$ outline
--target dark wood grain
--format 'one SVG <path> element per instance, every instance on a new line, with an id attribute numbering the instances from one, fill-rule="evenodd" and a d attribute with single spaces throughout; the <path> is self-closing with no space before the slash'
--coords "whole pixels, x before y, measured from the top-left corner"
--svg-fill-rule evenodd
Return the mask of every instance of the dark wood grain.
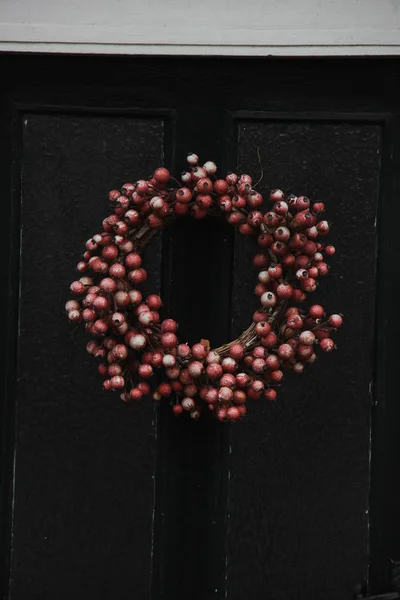
<path id="1" fill-rule="evenodd" d="M 157 600 L 244 598 L 253 599 L 351 598 L 356 584 L 371 595 L 390 590 L 390 562 L 400 558 L 399 487 L 398 321 L 399 187 L 399 59 L 314 59 L 284 60 L 251 58 L 47 56 L 1 54 L 0 172 L 6 222 L 10 222 L 8 342 L 3 346 L 9 362 L 1 361 L 8 387 L 2 406 L 1 455 L 2 515 L 2 591 L 4 598 L 151 598 Z M 223 171 L 237 167 L 258 174 L 257 146 L 265 171 L 260 188 L 279 185 L 326 200 L 333 225 L 332 239 L 340 252 L 332 261 L 332 272 L 316 295 L 331 310 L 343 310 L 347 324 L 338 339 L 339 353 L 318 360 L 318 367 L 298 381 L 288 377 L 276 406 L 255 402 L 243 424 L 224 429 L 210 419 L 197 423 L 174 420 L 167 408 L 159 411 L 155 430 L 151 401 L 125 407 L 113 396 L 102 396 L 93 361 L 85 354 L 83 332 L 72 330 L 61 313 L 80 245 L 103 218 L 106 193 L 117 181 L 147 173 L 162 160 L 178 174 L 189 149 L 216 161 Z M 180 320 L 180 334 L 190 342 L 206 335 L 215 343 L 223 342 L 249 324 L 255 275 L 250 267 L 251 241 L 232 237 L 232 231 L 213 220 L 199 223 L 183 219 L 160 240 L 153 241 L 147 258 L 153 291 L 162 282 L 166 312 Z M 11 594 L 8 588 L 14 450 L 16 449 Z M 21 175 L 22 179 L 22 259 L 19 273 L 19 215 Z M 21 299 L 20 337 L 16 325 L 19 292 Z M 14 367 L 18 340 L 20 347 L 18 372 Z M 371 447 L 372 479 L 368 468 Z M 17 395 L 12 384 L 18 378 Z"/>
<path id="2" fill-rule="evenodd" d="M 155 453 L 152 403 L 143 401 L 142 405 L 126 405 L 115 395 L 103 395 L 95 362 L 85 351 L 86 338 L 80 329 L 71 329 L 63 314 L 65 297 L 83 241 L 93 235 L 107 212 L 109 187 L 129 181 L 135 172 L 148 173 L 160 162 L 163 148 L 163 131 L 161 118 L 117 118 L 35 115 L 26 114 L 23 120 L 21 290 L 17 408 L 17 445 L 11 582 L 11 598 L 37 597 L 48 598 L 126 597 L 130 594 L 147 597 L 150 582 Z M 160 286 L 160 241 L 154 240 L 147 257 L 150 274 L 148 288 L 157 291 Z"/>
<path id="3" fill-rule="evenodd" d="M 227 548 L 228 576 L 228 599 L 257 598 L 263 595 L 274 599 L 350 598 L 354 581 L 365 581 L 368 576 L 368 513 L 370 414 L 371 404 L 370 387 L 373 377 L 374 310 L 376 241 L 375 222 L 377 212 L 381 133 L 380 125 L 268 122 L 258 121 L 239 121 L 238 167 L 241 172 L 257 172 L 257 147 L 266 173 L 259 187 L 282 187 L 288 192 L 303 193 L 326 203 L 328 219 L 334 223 L 330 239 L 338 248 L 329 277 L 322 282 L 312 301 L 320 301 L 329 312 L 344 312 L 346 327 L 338 336 L 338 353 L 318 359 L 318 364 L 300 378 L 288 377 L 281 389 L 275 406 L 253 401 L 244 427 L 236 426 L 232 430 L 229 501 L 229 522 Z M 236 331 L 243 329 L 247 317 L 241 308 L 254 287 L 255 273 L 247 267 L 252 257 L 249 245 L 239 236 L 235 245 L 235 269 L 233 315 Z"/>
<path id="4" fill-rule="evenodd" d="M 156 478 L 155 545 L 153 579 L 153 599 L 191 598 L 195 600 L 223 599 L 225 595 L 225 541 L 227 493 L 227 458 L 229 429 L 223 427 L 207 413 L 199 422 L 193 422 L 187 414 L 174 418 L 168 405 L 160 409 L 158 428 L 158 456 Z M 206 338 L 215 347 L 230 339 L 231 319 L 231 288 L 233 245 L 233 230 L 224 220 L 216 218 L 201 220 L 186 217 L 178 220 L 165 231 L 163 237 L 163 294 L 165 314 L 178 320 L 180 341 L 192 344 Z M 220 110 L 210 107 L 199 107 L 195 112 L 182 108 L 178 111 L 175 128 L 175 172 L 179 172 L 184 165 L 188 151 L 196 151 L 202 158 L 214 160 L 224 169 L 227 149 L 224 145 L 229 121 Z M 214 137 L 210 140 L 209 131 L 214 131 Z"/>

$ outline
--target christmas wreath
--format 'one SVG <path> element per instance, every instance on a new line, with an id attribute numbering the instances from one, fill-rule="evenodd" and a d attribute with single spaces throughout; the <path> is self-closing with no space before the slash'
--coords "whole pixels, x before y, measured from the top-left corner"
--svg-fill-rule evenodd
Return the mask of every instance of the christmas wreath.
<path id="1" fill-rule="evenodd" d="M 154 401 L 170 401 L 175 416 L 187 411 L 194 420 L 207 408 L 221 421 L 236 421 L 246 414 L 247 401 L 263 397 L 268 401 L 274 401 L 286 369 L 299 373 L 315 361 L 317 348 L 326 353 L 336 348 L 331 334 L 343 324 L 341 314 L 326 316 L 323 306 L 315 304 L 306 309 L 301 307 L 309 295 L 317 289 L 319 279 L 328 274 L 327 259 L 335 253 L 335 248 L 320 241 L 329 233 L 330 225 L 322 216 L 326 206 L 321 202 L 312 202 L 305 196 L 286 195 L 277 188 L 269 193 L 270 210 L 263 210 L 263 197 L 249 175 L 229 172 L 224 179 L 216 177 L 217 166 L 211 160 L 200 166 L 197 154 L 190 153 L 187 158 L 188 168 L 182 174 L 180 184 L 165 167 L 157 168 L 152 176 L 110 191 L 111 214 L 104 219 L 101 231 L 86 242 L 86 250 L 76 268 L 82 276 L 70 285 L 74 298 L 65 305 L 69 321 L 82 323 L 93 339 L 87 343 L 87 352 L 100 360 L 98 371 L 104 378 L 103 386 L 105 391 L 119 391 L 121 399 L 126 402 L 139 400 L 153 391 Z M 206 339 L 190 346 L 177 338 L 178 323 L 171 318 L 160 320 L 161 298 L 155 293 L 143 298 L 140 287 L 148 276 L 142 258 L 142 250 L 155 233 L 179 216 L 189 214 L 199 220 L 210 214 L 220 214 L 243 235 L 257 238 L 258 250 L 253 259 L 258 281 L 254 290 L 261 303 L 249 326 L 236 340 L 212 350 Z"/>

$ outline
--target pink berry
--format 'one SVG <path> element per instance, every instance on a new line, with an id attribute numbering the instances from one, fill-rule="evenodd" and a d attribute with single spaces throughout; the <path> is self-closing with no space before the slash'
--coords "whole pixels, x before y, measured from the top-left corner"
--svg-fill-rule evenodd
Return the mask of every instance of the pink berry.
<path id="1" fill-rule="evenodd" d="M 207 354 L 206 358 L 206 362 L 207 364 L 220 363 L 221 361 L 220 355 L 217 352 L 213 351 L 209 351 Z"/>
<path id="2" fill-rule="evenodd" d="M 267 368 L 271 370 L 275 370 L 279 368 L 280 364 L 279 359 L 275 354 L 270 354 L 265 360 Z"/>
<path id="3" fill-rule="evenodd" d="M 170 332 L 166 332 L 161 335 L 161 344 L 164 348 L 169 349 L 170 349 L 174 348 L 177 344 L 177 337 L 174 333 Z"/>
<path id="4" fill-rule="evenodd" d="M 269 291 L 268 291 L 264 293 L 263 293 L 260 299 L 262 305 L 266 308 L 270 308 L 275 306 L 276 304 L 276 297 L 274 293 Z"/>
<path id="5" fill-rule="evenodd" d="M 328 324 L 329 326 L 337 329 L 340 328 L 343 322 L 343 319 L 341 315 L 337 314 L 332 314 L 328 319 Z"/>
<path id="6" fill-rule="evenodd" d="M 100 287 L 104 292 L 109 293 L 113 293 L 115 292 L 117 287 L 116 283 L 113 279 L 109 278 L 105 278 L 100 281 Z"/>
<path id="7" fill-rule="evenodd" d="M 277 337 L 275 333 L 274 332 L 270 332 L 267 336 L 263 336 L 261 339 L 261 343 L 267 348 L 273 348 L 277 343 Z"/>
<path id="8" fill-rule="evenodd" d="M 217 363 L 213 363 L 208 365 L 206 369 L 206 373 L 209 378 L 214 380 L 219 378 L 222 374 L 223 370 L 221 365 Z"/>
<path id="9" fill-rule="evenodd" d="M 286 300 L 290 299 L 292 295 L 293 289 L 291 285 L 287 283 L 283 283 L 279 284 L 276 290 L 276 292 L 277 296 L 281 299 Z"/>
<path id="10" fill-rule="evenodd" d="M 204 368 L 202 363 L 198 361 L 191 361 L 188 366 L 188 371 L 190 376 L 194 378 L 198 378 L 203 372 Z"/>
<path id="11" fill-rule="evenodd" d="M 191 352 L 190 348 L 188 344 L 179 344 L 177 349 L 177 353 L 180 358 L 187 358 L 190 356 Z"/>
<path id="12" fill-rule="evenodd" d="M 147 383 L 143 382 L 140 382 L 137 386 L 137 388 L 141 391 L 143 395 L 146 395 L 150 393 L 150 387 Z"/>
<path id="13" fill-rule="evenodd" d="M 138 373 L 140 377 L 144 378 L 148 378 L 152 376 L 153 374 L 153 369 L 151 365 L 149 364 L 140 364 L 138 368 Z"/>
<path id="14" fill-rule="evenodd" d="M 85 291 L 85 285 L 80 281 L 75 281 L 70 285 L 70 289 L 73 294 L 80 295 Z"/>
<path id="15" fill-rule="evenodd" d="M 182 408 L 186 411 L 190 411 L 194 409 L 195 407 L 195 401 L 190 397 L 184 397 L 181 403 Z"/>
<path id="16" fill-rule="evenodd" d="M 311 317 L 314 319 L 319 319 L 323 317 L 325 312 L 323 307 L 319 305 L 314 305 L 310 307 L 309 312 L 310 317 Z"/>
<path id="17" fill-rule="evenodd" d="M 122 264 L 116 263 L 110 266 L 109 272 L 110 276 L 114 277 L 115 278 L 121 279 L 125 276 L 126 272 L 125 268 Z"/>
<path id="18" fill-rule="evenodd" d="M 271 277 L 268 271 L 269 270 L 263 270 L 259 272 L 258 277 L 259 282 L 265 285 L 266 285 L 271 282 Z"/>
<path id="19" fill-rule="evenodd" d="M 200 360 L 205 358 L 208 352 L 204 345 L 200 343 L 197 343 L 193 345 L 191 350 L 192 354 L 195 358 L 200 359 Z"/>
<path id="20" fill-rule="evenodd" d="M 136 388 L 132 388 L 129 393 L 130 400 L 131 399 L 136 401 L 141 399 L 143 395 L 142 391 L 137 387 Z"/>
<path id="21" fill-rule="evenodd" d="M 264 359 L 260 358 L 256 358 L 252 363 L 252 370 L 256 373 L 262 373 L 265 371 L 266 367 L 266 362 Z"/>
<path id="22" fill-rule="evenodd" d="M 294 355 L 294 350 L 289 344 L 285 343 L 279 346 L 278 351 L 277 351 L 280 358 L 286 360 L 291 359 Z"/>
<path id="23" fill-rule="evenodd" d="M 135 290 L 130 290 L 128 293 L 130 300 L 133 303 L 131 304 L 137 305 L 141 303 L 142 299 L 142 295 L 140 291 L 133 289 Z"/>
<path id="24" fill-rule="evenodd" d="M 179 416 L 183 412 L 183 408 L 181 404 L 175 404 L 172 408 L 173 413 L 175 416 Z"/>
<path id="25" fill-rule="evenodd" d="M 287 324 L 289 328 L 296 330 L 301 329 L 303 325 L 303 321 L 299 314 L 293 313 L 287 317 Z"/>
<path id="26" fill-rule="evenodd" d="M 271 191 L 270 196 L 270 200 L 273 202 L 279 202 L 283 201 L 285 197 L 283 191 L 279 189 L 275 189 Z"/>
<path id="27" fill-rule="evenodd" d="M 214 192 L 218 195 L 221 196 L 227 193 L 229 189 L 229 185 L 226 181 L 222 179 L 219 179 L 214 182 L 213 187 Z"/>
<path id="28" fill-rule="evenodd" d="M 89 308 L 87 308 L 83 310 L 82 315 L 83 320 L 87 322 L 92 322 L 96 320 L 96 315 L 95 311 Z"/>
<path id="29" fill-rule="evenodd" d="M 298 374 L 301 374 L 304 370 L 304 364 L 300 362 L 296 362 L 293 366 L 293 371 Z"/>
<path id="30" fill-rule="evenodd" d="M 313 332 L 311 331 L 305 330 L 300 334 L 299 339 L 300 343 L 307 346 L 312 346 L 315 342 L 315 336 Z"/>
<path id="31" fill-rule="evenodd" d="M 143 268 L 139 268 L 133 270 L 128 273 L 128 277 L 132 283 L 136 284 L 137 285 L 143 283 L 147 278 L 147 273 Z"/>
<path id="32" fill-rule="evenodd" d="M 232 406 L 227 409 L 226 418 L 231 421 L 236 421 L 240 419 L 241 414 L 238 408 L 234 406 Z"/>
<path id="33" fill-rule="evenodd" d="M 114 364 L 110 364 L 108 368 L 108 373 L 110 377 L 116 376 L 117 375 L 121 375 L 123 370 L 121 366 L 121 365 L 113 363 Z"/>
<path id="34" fill-rule="evenodd" d="M 104 391 L 111 391 L 112 387 L 111 383 L 111 379 L 105 379 L 103 383 L 103 387 Z"/>
<path id="35" fill-rule="evenodd" d="M 112 389 L 123 389 L 125 384 L 125 381 L 123 377 L 119 375 L 117 375 L 111 378 L 111 385 Z"/>
<path id="36" fill-rule="evenodd" d="M 227 357 L 223 359 L 221 364 L 222 368 L 225 373 L 233 373 L 236 371 L 237 367 L 237 362 L 231 357 Z"/>
<path id="37" fill-rule="evenodd" d="M 168 169 L 167 169 L 163 167 L 156 169 L 156 170 L 153 175 L 153 176 L 157 183 L 161 184 L 165 184 L 169 182 L 170 176 Z"/>
<path id="38" fill-rule="evenodd" d="M 138 319 L 141 325 L 148 327 L 153 324 L 154 320 L 154 314 L 152 311 L 148 310 L 149 311 L 144 311 L 139 314 Z"/>
<path id="39" fill-rule="evenodd" d="M 282 268 L 280 264 L 278 263 L 279 264 L 272 265 L 268 267 L 268 272 L 271 278 L 274 279 L 278 279 L 282 277 Z"/>
<path id="40" fill-rule="evenodd" d="M 241 343 L 236 343 L 231 345 L 229 349 L 229 353 L 230 357 L 237 361 L 242 359 L 244 355 L 244 349 Z"/>
<path id="41" fill-rule="evenodd" d="M 180 375 L 180 369 L 176 364 L 174 367 L 168 368 L 165 369 L 165 373 L 168 378 L 172 380 L 178 379 Z"/>
<path id="42" fill-rule="evenodd" d="M 128 269 L 137 269 L 141 266 L 142 262 L 142 260 L 141 256 L 137 253 L 130 253 L 126 255 L 125 260 L 125 264 Z"/>
<path id="43" fill-rule="evenodd" d="M 236 383 L 239 388 L 245 388 L 249 384 L 250 380 L 249 376 L 245 373 L 238 373 L 236 376 Z"/>
<path id="44" fill-rule="evenodd" d="M 304 291 L 308 293 L 313 293 L 316 289 L 318 284 L 317 284 L 316 280 L 311 277 L 308 277 L 301 282 L 301 286 Z"/>
<path id="45" fill-rule="evenodd" d="M 157 311 L 161 308 L 162 304 L 161 298 L 157 295 L 155 294 L 151 294 L 153 295 L 148 296 L 146 300 L 146 303 L 152 311 Z"/>
<path id="46" fill-rule="evenodd" d="M 254 266 L 262 269 L 262 268 L 267 267 L 269 261 L 266 255 L 262 253 L 259 253 L 254 256 L 253 260 L 253 264 Z"/>
<path id="47" fill-rule="evenodd" d="M 177 326 L 178 328 L 177 322 L 172 319 L 165 319 L 161 324 L 161 331 L 164 333 L 170 332 L 175 333 L 177 330 Z"/>
<path id="48" fill-rule="evenodd" d="M 217 166 L 214 162 L 210 161 L 207 161 L 203 166 L 203 167 L 207 172 L 209 175 L 213 175 L 215 174 L 217 170 Z"/>
<path id="49" fill-rule="evenodd" d="M 162 359 L 162 363 L 166 368 L 170 368 L 176 365 L 176 357 L 171 354 L 165 354 Z"/>
<path id="50" fill-rule="evenodd" d="M 68 312 L 74 310 L 79 310 L 80 306 L 78 301 L 74 300 L 68 300 L 65 306 L 65 310 Z"/>
<path id="51" fill-rule="evenodd" d="M 287 227 L 283 226 L 280 226 L 275 230 L 274 235 L 275 239 L 279 241 L 287 241 L 290 237 L 290 231 Z"/>
<path id="52" fill-rule="evenodd" d="M 215 404 L 218 400 L 218 391 L 217 389 L 213 387 L 209 387 L 206 391 L 204 395 L 204 401 L 210 404 Z"/>
<path id="53" fill-rule="evenodd" d="M 126 345 L 122 344 L 118 344 L 113 348 L 113 353 L 115 357 L 118 361 L 122 361 L 127 359 L 128 355 L 128 349 Z"/>
<path id="54" fill-rule="evenodd" d="M 139 350 L 143 349 L 146 345 L 147 341 L 145 336 L 141 334 L 135 334 L 130 338 L 129 343 L 130 347 L 135 350 Z"/>
<path id="55" fill-rule="evenodd" d="M 236 379 L 234 375 L 230 373 L 224 373 L 221 378 L 219 383 L 221 387 L 227 387 L 231 388 L 235 387 L 236 383 Z"/>
<path id="56" fill-rule="evenodd" d="M 73 322 L 77 322 L 81 320 L 81 312 L 80 314 L 79 310 L 73 309 L 68 312 L 68 316 L 69 320 Z"/>
<path id="57" fill-rule="evenodd" d="M 233 390 L 227 387 L 221 387 L 218 392 L 218 397 L 221 402 L 225 403 L 229 403 L 233 398 Z"/>
<path id="58" fill-rule="evenodd" d="M 103 319 L 99 319 L 94 322 L 93 327 L 93 332 L 102 335 L 106 333 L 108 329 L 108 325 L 106 321 Z"/>

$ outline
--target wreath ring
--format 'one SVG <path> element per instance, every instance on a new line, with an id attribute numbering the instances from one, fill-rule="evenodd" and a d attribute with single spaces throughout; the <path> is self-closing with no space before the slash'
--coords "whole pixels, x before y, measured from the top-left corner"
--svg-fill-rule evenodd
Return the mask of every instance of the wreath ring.
<path id="1" fill-rule="evenodd" d="M 103 229 L 86 242 L 86 249 L 76 268 L 82 276 L 69 286 L 74 297 L 65 306 L 69 320 L 74 323 L 80 322 L 93 339 L 86 344 L 88 353 L 101 360 L 97 370 L 104 377 L 103 388 L 107 391 L 119 391 L 122 401 L 139 400 L 151 392 L 150 383 L 158 371 L 161 375 L 153 388 L 153 397 L 157 402 L 168 398 L 176 416 L 186 412 L 196 421 L 207 408 L 221 421 L 237 421 L 246 414 L 247 401 L 263 397 L 274 402 L 286 368 L 299 373 L 316 360 L 316 349 L 329 353 L 336 347 L 330 334 L 342 325 L 342 314 L 331 314 L 327 319 L 323 306 L 315 304 L 306 309 L 300 308 L 329 270 L 326 258 L 334 255 L 335 248 L 320 241 L 329 231 L 330 225 L 322 216 L 326 206 L 321 202 L 312 202 L 305 196 L 286 195 L 279 189 L 270 191 L 271 210 L 263 210 L 264 199 L 250 175 L 229 173 L 222 179 L 216 176 L 217 167 L 211 160 L 200 166 L 197 154 L 189 153 L 187 170 L 182 173 L 180 182 L 173 178 L 165 167 L 157 168 L 152 176 L 110 191 L 111 214 L 102 221 Z M 159 295 L 151 294 L 144 299 L 139 287 L 147 278 L 141 254 L 144 247 L 158 231 L 180 216 L 189 214 L 200 220 L 210 214 L 220 214 L 243 235 L 257 237 L 258 251 L 252 260 L 259 277 L 254 291 L 260 300 L 260 307 L 253 315 L 251 324 L 238 338 L 212 350 L 207 339 L 191 346 L 178 342 L 176 321 L 170 318 L 161 321 L 159 311 L 163 303 Z"/>

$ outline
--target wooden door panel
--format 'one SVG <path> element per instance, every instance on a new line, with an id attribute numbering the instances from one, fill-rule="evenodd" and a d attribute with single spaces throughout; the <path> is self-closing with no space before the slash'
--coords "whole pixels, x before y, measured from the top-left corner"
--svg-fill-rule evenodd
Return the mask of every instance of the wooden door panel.
<path id="1" fill-rule="evenodd" d="M 232 427 L 229 494 L 228 563 L 228 598 L 236 599 L 270 590 L 273 599 L 316 597 L 335 599 L 345 596 L 353 581 L 363 581 L 368 577 L 369 471 L 371 393 L 373 369 L 375 294 L 376 227 L 380 170 L 381 126 L 373 123 L 304 121 L 252 119 L 243 116 L 238 123 L 238 163 L 240 172 L 259 172 L 257 148 L 265 171 L 259 188 L 282 187 L 288 192 L 306 195 L 326 203 L 328 220 L 333 223 L 329 239 L 338 249 L 331 262 L 331 273 L 323 280 L 314 296 L 330 312 L 344 312 L 345 327 L 337 336 L 338 351 L 333 355 L 319 357 L 317 364 L 299 377 L 286 375 L 275 406 L 257 402 L 251 405 L 245 427 Z M 243 302 L 250 297 L 255 284 L 255 271 L 248 268 L 251 257 L 248 241 L 237 235 L 232 306 L 237 334 L 246 324 Z M 244 571 L 236 569 L 239 563 Z"/>
<path id="2" fill-rule="evenodd" d="M 398 518 L 398 417 L 396 366 L 398 276 L 397 271 L 400 173 L 396 89 L 398 61 L 293 61 L 183 58 L 27 57 L 6 56 L 0 63 L 7 89 L 1 93 L 0 130 L 0 173 L 10 200 L 12 218 L 11 310 L 19 297 L 19 329 L 11 327 L 10 341 L 19 345 L 3 422 L 2 481 L 10 480 L 15 449 L 14 490 L 5 485 L 3 513 L 10 523 L 2 538 L 2 573 L 6 574 L 11 561 L 10 590 L 2 595 L 12 600 L 31 598 L 134 598 L 158 600 L 316 599 L 349 600 L 358 581 L 370 592 L 388 591 L 390 559 L 400 558 Z M 333 227 L 329 239 L 337 248 L 331 271 L 314 296 L 330 311 L 343 311 L 346 325 L 337 337 L 338 352 L 324 357 L 302 377 L 286 376 L 276 404 L 251 402 L 244 422 L 228 428 L 211 419 L 174 419 L 167 405 L 154 409 L 150 398 L 132 406 L 121 403 L 116 395 L 103 395 L 94 360 L 85 353 L 85 335 L 68 323 L 62 310 L 84 241 L 95 232 L 107 212 L 107 191 L 137 176 L 146 176 L 162 162 L 178 175 L 189 150 L 216 161 L 222 172 L 238 169 L 256 177 L 264 171 L 259 190 L 278 187 L 325 201 Z M 236 336 L 249 324 L 256 299 L 253 293 L 257 275 L 250 264 L 256 245 L 213 217 L 202 222 L 182 218 L 153 239 L 145 254 L 150 277 L 145 290 L 162 292 L 165 313 L 179 320 L 181 340 L 192 342 L 206 336 L 215 346 Z M 7 531 L 13 533 L 9 559 Z"/>
<path id="3" fill-rule="evenodd" d="M 21 280 L 19 355 L 17 399 L 17 427 L 15 475 L 15 503 L 12 553 L 11 598 L 127 597 L 131 595 L 146 598 L 150 578 L 155 449 L 152 402 L 147 400 L 135 414 L 115 396 L 103 394 L 95 362 L 85 351 L 86 338 L 79 328 L 70 328 L 63 315 L 66 292 L 85 241 L 95 233 L 107 211 L 107 194 L 113 185 L 130 180 L 133 172 L 150 173 L 162 160 L 164 139 L 162 118 L 39 114 L 26 114 L 23 118 Z M 156 292 L 160 287 L 160 239 L 156 239 L 148 250 L 149 279 L 146 287 Z"/>

